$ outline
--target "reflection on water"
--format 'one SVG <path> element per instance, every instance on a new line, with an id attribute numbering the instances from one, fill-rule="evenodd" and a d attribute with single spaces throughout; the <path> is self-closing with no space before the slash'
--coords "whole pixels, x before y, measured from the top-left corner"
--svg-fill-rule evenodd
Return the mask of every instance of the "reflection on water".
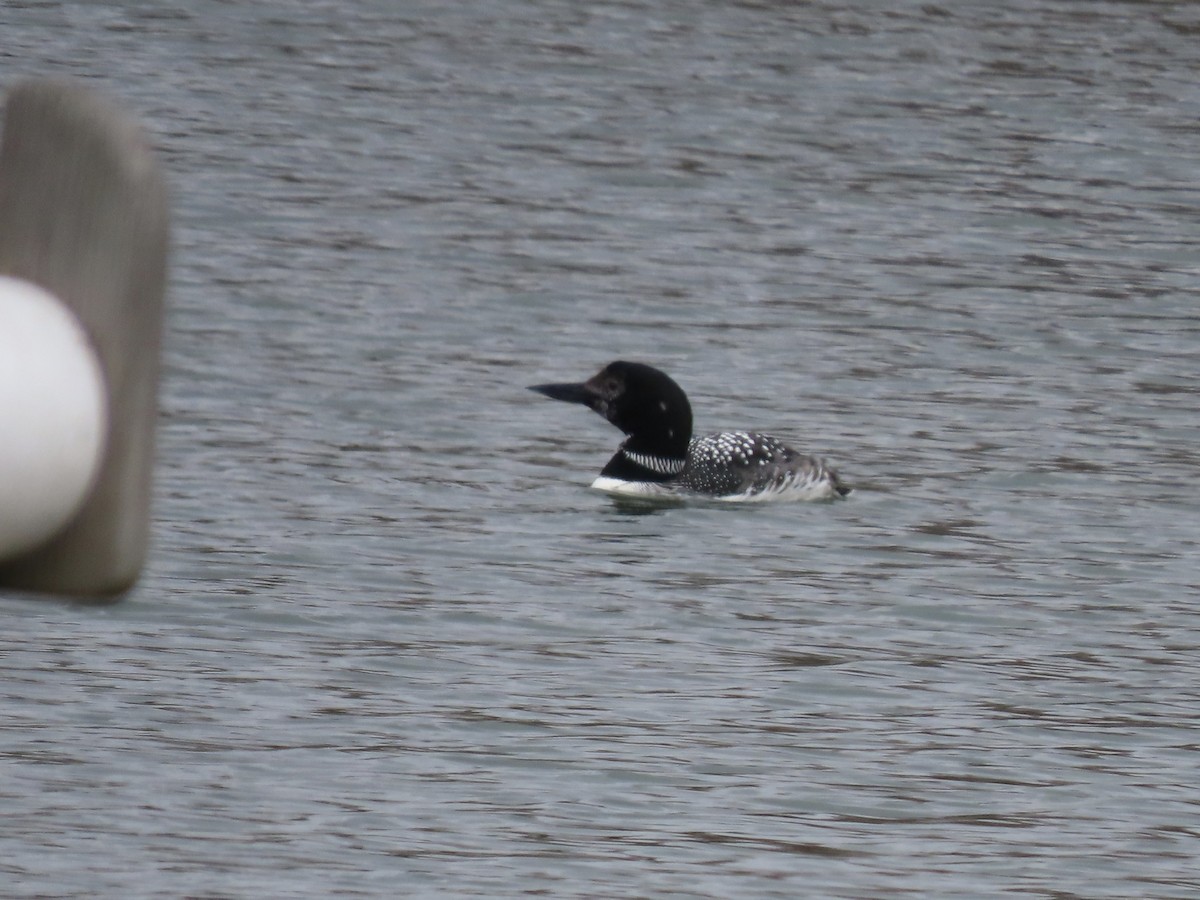
<path id="1" fill-rule="evenodd" d="M 31 5 L 4 9 L 0 87 L 33 70 L 89 78 L 121 94 L 160 137 L 178 205 L 154 559 L 143 585 L 122 604 L 98 609 L 7 599 L 0 750 L 6 762 L 3 871 L 16 896 L 392 894 L 491 896 L 538 890 L 568 896 L 1190 896 L 1195 889 L 1196 536 L 1195 170 L 1197 25 L 1190 7 L 1041 2 L 972 9 L 903 3 L 886 13 L 835 6 L 532 5 L 498 0 L 455 7 L 213 5 Z M 667 367 L 693 398 L 698 430 L 755 427 L 829 459 L 857 490 L 839 505 L 634 507 L 586 490 L 617 441 L 606 422 L 542 406 L 523 387 L 621 356 Z"/>

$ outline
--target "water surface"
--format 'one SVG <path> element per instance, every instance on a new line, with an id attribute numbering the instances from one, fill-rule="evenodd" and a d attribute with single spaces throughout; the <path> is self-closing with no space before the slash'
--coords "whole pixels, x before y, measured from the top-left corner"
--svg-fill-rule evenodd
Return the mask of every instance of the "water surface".
<path id="1" fill-rule="evenodd" d="M 0 870 L 11 896 L 838 896 L 1192 897 L 1200 888 L 1198 737 L 1197 275 L 1200 18 L 1186 5 L 1012 1 L 985 9 L 905 3 L 878 10 L 840 4 L 491 2 L 464 4 L 24 3 L 0 10 L 0 90 L 28 73 L 76 76 L 118 95 L 152 130 L 172 177 L 176 215 L 153 557 L 140 586 L 119 605 L 95 607 L 4 597 L 0 703 Z M 698 427 L 766 429 L 829 459 L 858 490 L 841 504 L 671 508 L 636 515 L 585 489 L 620 439 L 599 417 L 527 393 L 525 384 L 584 378 L 614 357 L 665 367 L 691 395 Z"/>

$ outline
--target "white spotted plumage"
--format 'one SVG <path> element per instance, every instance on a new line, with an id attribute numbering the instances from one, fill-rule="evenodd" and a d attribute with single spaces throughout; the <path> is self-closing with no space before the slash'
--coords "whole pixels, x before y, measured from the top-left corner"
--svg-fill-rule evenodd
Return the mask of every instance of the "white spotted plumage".
<path id="1" fill-rule="evenodd" d="M 770 500 L 817 500 L 834 499 L 843 495 L 843 490 L 834 473 L 818 458 L 801 454 L 771 436 L 748 432 L 732 432 L 693 439 L 690 456 L 696 474 L 690 479 L 693 484 L 717 482 L 718 500 L 760 502 Z M 715 442 L 719 457 L 711 463 L 714 473 L 709 474 L 703 459 L 708 442 Z"/>
<path id="2" fill-rule="evenodd" d="M 646 496 L 697 494 L 728 502 L 760 502 L 772 500 L 822 500 L 840 497 L 844 491 L 833 472 L 820 459 L 800 454 L 772 436 L 749 432 L 736 431 L 717 433 L 690 439 L 686 461 L 664 460 L 624 450 L 625 456 L 654 471 L 664 472 L 677 465 L 678 477 L 666 483 L 637 481 L 602 477 L 593 482 L 592 488 L 615 494 Z"/>

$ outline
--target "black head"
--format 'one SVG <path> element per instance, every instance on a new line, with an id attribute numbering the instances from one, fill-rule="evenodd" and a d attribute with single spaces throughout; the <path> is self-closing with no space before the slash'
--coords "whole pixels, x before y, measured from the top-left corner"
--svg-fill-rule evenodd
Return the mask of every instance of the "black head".
<path id="1" fill-rule="evenodd" d="M 692 430 L 692 416 L 689 402 L 683 390 L 666 374 L 648 365 L 633 362 L 617 361 L 611 363 L 586 382 L 575 384 L 549 384 L 533 386 L 529 388 L 557 400 L 581 403 L 600 414 L 631 438 L 623 446 L 629 450 L 665 458 L 685 459 Z"/>

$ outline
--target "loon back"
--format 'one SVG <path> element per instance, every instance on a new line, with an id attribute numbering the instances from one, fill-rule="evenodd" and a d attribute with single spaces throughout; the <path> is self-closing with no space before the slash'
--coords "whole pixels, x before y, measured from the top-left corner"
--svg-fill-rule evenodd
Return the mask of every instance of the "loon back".
<path id="1" fill-rule="evenodd" d="M 687 468 L 680 475 L 681 484 L 691 492 L 741 500 L 798 499 L 834 499 L 846 496 L 850 491 L 822 460 L 799 452 L 772 436 L 753 432 L 723 432 L 692 439 Z"/>
<path id="2" fill-rule="evenodd" d="M 534 385 L 530 389 L 555 399 L 584 404 L 617 426 L 628 436 L 591 486 L 611 493 L 642 496 L 693 495 L 725 500 L 836 499 L 850 492 L 820 459 L 799 453 L 774 437 L 751 432 L 724 432 L 693 439 L 691 406 L 683 390 L 664 372 L 642 363 L 614 361 L 586 382 Z"/>

